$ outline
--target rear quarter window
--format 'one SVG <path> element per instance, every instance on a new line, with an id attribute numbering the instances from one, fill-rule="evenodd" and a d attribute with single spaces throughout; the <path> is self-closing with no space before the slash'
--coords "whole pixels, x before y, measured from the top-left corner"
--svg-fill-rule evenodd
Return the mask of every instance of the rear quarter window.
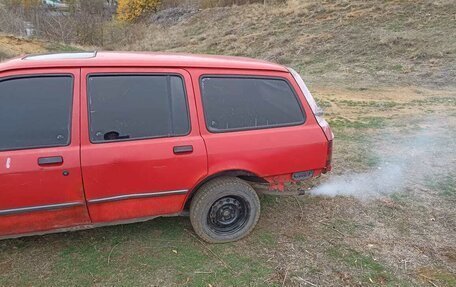
<path id="1" fill-rule="evenodd" d="M 203 76 L 201 79 L 201 85 L 202 95 L 206 125 L 209 131 L 214 132 L 221 132 L 270 128 L 297 125 L 305 123 L 305 114 L 295 92 L 286 80 L 278 78 L 242 77 L 218 76 Z"/>
<path id="2" fill-rule="evenodd" d="M 73 89 L 73 78 L 69 76 L 47 76 L 21 77 L 0 79 L 0 151 L 34 148 L 64 146 L 70 144 L 70 124 Z"/>

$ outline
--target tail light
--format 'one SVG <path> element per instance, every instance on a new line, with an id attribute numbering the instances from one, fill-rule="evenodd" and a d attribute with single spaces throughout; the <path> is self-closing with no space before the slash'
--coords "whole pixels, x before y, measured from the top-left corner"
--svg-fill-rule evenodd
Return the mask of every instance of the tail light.
<path id="1" fill-rule="evenodd" d="M 324 173 L 331 171 L 332 167 L 332 160 L 333 144 L 333 140 L 329 140 L 331 141 L 328 141 L 327 151 L 327 155 L 326 166 L 323 172 Z"/>

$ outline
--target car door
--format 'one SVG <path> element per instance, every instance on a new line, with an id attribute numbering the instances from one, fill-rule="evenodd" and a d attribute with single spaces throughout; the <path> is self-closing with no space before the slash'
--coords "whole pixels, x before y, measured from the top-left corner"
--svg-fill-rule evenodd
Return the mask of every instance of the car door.
<path id="1" fill-rule="evenodd" d="M 81 155 L 84 186 L 91 218 L 94 223 L 104 223 L 112 221 L 134 220 L 158 215 L 180 213 L 189 190 L 207 174 L 207 162 L 205 146 L 199 132 L 196 110 L 190 76 L 185 70 L 177 69 L 129 68 L 88 68 L 81 71 L 84 81 L 82 87 L 82 142 Z"/>
<path id="2" fill-rule="evenodd" d="M 79 95 L 80 73 L 79 69 L 47 69 L 41 70 L 7 72 L 0 74 L 0 236 L 12 236 L 32 232 L 41 232 L 90 223 L 83 191 L 79 151 Z"/>

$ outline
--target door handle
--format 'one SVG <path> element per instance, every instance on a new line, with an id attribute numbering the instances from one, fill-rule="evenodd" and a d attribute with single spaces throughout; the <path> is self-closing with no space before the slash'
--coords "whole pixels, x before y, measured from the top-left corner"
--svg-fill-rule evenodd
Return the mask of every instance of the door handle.
<path id="1" fill-rule="evenodd" d="M 193 146 L 191 145 L 185 145 L 183 146 L 175 146 L 173 149 L 174 154 L 179 154 L 192 153 L 193 151 Z"/>
<path id="2" fill-rule="evenodd" d="M 38 158 L 38 165 L 42 166 L 46 165 L 50 165 L 61 164 L 63 163 L 63 157 L 61 156 L 54 156 L 52 157 L 44 157 Z"/>

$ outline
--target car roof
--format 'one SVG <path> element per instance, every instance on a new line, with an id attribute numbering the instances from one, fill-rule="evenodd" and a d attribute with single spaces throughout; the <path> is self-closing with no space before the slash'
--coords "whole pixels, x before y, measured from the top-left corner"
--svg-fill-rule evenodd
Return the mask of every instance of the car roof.
<path id="1" fill-rule="evenodd" d="M 201 55 L 174 53 L 138 52 L 76 52 L 74 53 L 59 53 L 24 56 L 0 63 L 0 71 L 35 68 L 84 67 L 149 67 L 214 68 L 264 70 L 288 72 L 287 68 L 281 65 L 261 60 L 243 57 L 206 55 Z"/>

